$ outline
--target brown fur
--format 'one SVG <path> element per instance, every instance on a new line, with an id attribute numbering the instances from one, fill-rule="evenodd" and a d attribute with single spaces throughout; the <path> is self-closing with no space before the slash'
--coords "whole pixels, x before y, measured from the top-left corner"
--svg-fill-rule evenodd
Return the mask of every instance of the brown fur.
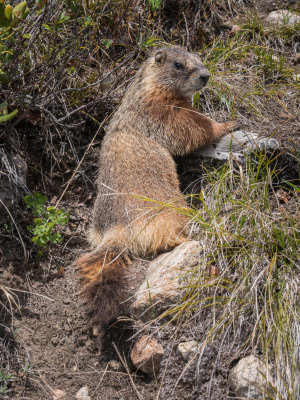
<path id="1" fill-rule="evenodd" d="M 95 203 L 93 223 L 90 234 L 90 241 L 94 250 L 80 258 L 77 262 L 84 291 L 88 297 L 89 306 L 96 318 L 107 323 L 126 311 L 126 267 L 128 263 L 127 255 L 141 256 L 152 255 L 171 249 L 187 239 L 187 217 L 163 205 L 167 203 L 183 209 L 187 206 L 179 188 L 179 183 L 173 156 L 186 154 L 214 141 L 234 127 L 234 123 L 219 123 L 201 114 L 191 106 L 191 96 L 205 85 L 208 78 L 208 72 L 197 56 L 176 46 L 155 51 L 142 66 L 125 95 L 109 125 L 100 150 L 97 199 Z M 183 64 L 183 69 L 177 70 L 175 63 Z M 152 199 L 156 202 L 152 203 L 146 199 Z"/>

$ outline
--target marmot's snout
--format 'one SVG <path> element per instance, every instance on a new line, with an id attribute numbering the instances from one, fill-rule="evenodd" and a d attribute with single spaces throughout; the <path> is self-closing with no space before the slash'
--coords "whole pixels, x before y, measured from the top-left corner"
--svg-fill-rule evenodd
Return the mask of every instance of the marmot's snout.
<path id="1" fill-rule="evenodd" d="M 207 85 L 210 75 L 209 71 L 205 68 L 200 71 L 199 81 L 200 79 L 200 87 L 205 87 Z"/>

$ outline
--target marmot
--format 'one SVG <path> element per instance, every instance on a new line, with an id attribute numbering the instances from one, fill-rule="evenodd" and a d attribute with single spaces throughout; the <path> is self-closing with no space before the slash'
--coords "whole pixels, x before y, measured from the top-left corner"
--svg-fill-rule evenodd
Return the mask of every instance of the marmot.
<path id="1" fill-rule="evenodd" d="M 88 296 L 88 304 L 96 320 L 106 325 L 128 309 L 126 287 L 127 267 L 131 256 L 153 255 L 173 248 L 188 238 L 186 226 L 188 221 L 184 213 L 176 213 L 176 207 L 184 210 L 187 206 L 179 187 L 179 182 L 173 156 L 184 155 L 212 142 L 234 128 L 235 122 L 219 123 L 199 113 L 191 104 L 192 95 L 201 90 L 209 81 L 209 72 L 201 62 L 199 57 L 179 47 L 172 46 L 156 50 L 143 64 L 126 92 L 120 105 L 111 120 L 101 146 L 97 184 L 98 192 L 94 208 L 93 222 L 90 234 L 90 242 L 93 250 L 79 258 L 77 262 L 84 293 Z"/>

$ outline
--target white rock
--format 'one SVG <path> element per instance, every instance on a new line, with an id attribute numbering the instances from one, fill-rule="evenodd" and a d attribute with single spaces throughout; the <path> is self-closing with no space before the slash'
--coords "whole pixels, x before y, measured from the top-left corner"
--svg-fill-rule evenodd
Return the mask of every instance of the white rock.
<path id="1" fill-rule="evenodd" d="M 280 58 L 278 56 L 274 55 L 272 55 L 272 60 L 276 62 L 280 62 Z"/>
<path id="2" fill-rule="evenodd" d="M 276 10 L 278 11 L 273 11 L 267 16 L 266 20 L 268 23 L 277 24 L 285 24 L 291 26 L 295 24 L 300 23 L 300 15 L 296 13 L 288 11 L 289 10 Z"/>
<path id="3" fill-rule="evenodd" d="M 149 263 L 146 278 L 135 294 L 135 300 L 132 309 L 135 316 L 139 318 L 146 319 L 154 313 L 161 311 L 163 307 L 167 307 L 177 302 L 184 295 L 184 290 L 180 290 L 186 283 L 186 274 L 191 268 L 199 263 L 199 255 L 201 248 L 200 242 L 196 241 L 189 241 L 179 245 L 175 249 L 170 252 L 162 254 Z"/>
<path id="4" fill-rule="evenodd" d="M 265 364 L 260 360 L 253 355 L 251 355 L 240 360 L 236 366 L 230 371 L 229 378 L 229 384 L 231 389 L 234 393 L 237 398 L 244 399 L 262 399 L 268 388 L 268 382 L 271 382 L 271 375 L 269 370 Z"/>
<path id="5" fill-rule="evenodd" d="M 67 395 L 65 391 L 58 389 L 53 389 L 53 400 L 67 400 Z"/>
<path id="6" fill-rule="evenodd" d="M 300 74 L 295 74 L 297 75 L 293 75 L 293 80 L 298 81 L 300 82 Z"/>
<path id="7" fill-rule="evenodd" d="M 88 393 L 88 387 L 86 386 L 82 387 L 78 390 L 78 391 L 75 396 L 76 399 L 81 400 L 91 400 L 91 398 Z"/>
<path id="8" fill-rule="evenodd" d="M 237 25 L 232 25 L 230 32 L 231 35 L 233 35 L 237 33 L 241 30 L 241 27 Z"/>
<path id="9" fill-rule="evenodd" d="M 194 153 L 201 157 L 206 158 L 211 158 L 221 160 L 227 160 L 231 154 L 236 160 L 242 164 L 245 163 L 245 154 L 249 154 L 258 150 L 263 150 L 267 152 L 272 152 L 280 148 L 280 146 L 277 140 L 273 138 L 260 137 L 257 133 L 240 130 L 224 136 L 219 140 L 212 144 L 199 149 Z"/>
<path id="10" fill-rule="evenodd" d="M 145 373 L 150 375 L 156 375 L 159 371 L 161 362 L 164 354 L 164 350 L 162 346 L 153 338 L 149 336 L 144 335 L 137 341 L 132 350 L 130 354 L 131 359 L 133 363 L 136 368 L 141 370 Z"/>
<path id="11" fill-rule="evenodd" d="M 180 343 L 179 342 L 177 349 L 180 354 L 185 361 L 189 361 L 196 353 L 198 350 L 198 342 L 194 340 L 189 341 Z"/>

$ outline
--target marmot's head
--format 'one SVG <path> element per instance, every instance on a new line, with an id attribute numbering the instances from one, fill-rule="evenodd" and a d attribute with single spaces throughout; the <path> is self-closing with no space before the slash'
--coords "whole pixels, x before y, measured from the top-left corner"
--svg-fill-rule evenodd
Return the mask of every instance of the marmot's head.
<path id="1" fill-rule="evenodd" d="M 186 98 L 190 99 L 192 95 L 193 95 L 207 85 L 210 76 L 209 72 L 202 63 L 198 55 L 191 53 L 179 47 L 172 46 L 156 50 L 149 59 L 147 63 L 150 69 L 146 68 L 146 74 L 148 71 L 151 75 L 151 81 L 154 81 L 176 92 Z"/>

